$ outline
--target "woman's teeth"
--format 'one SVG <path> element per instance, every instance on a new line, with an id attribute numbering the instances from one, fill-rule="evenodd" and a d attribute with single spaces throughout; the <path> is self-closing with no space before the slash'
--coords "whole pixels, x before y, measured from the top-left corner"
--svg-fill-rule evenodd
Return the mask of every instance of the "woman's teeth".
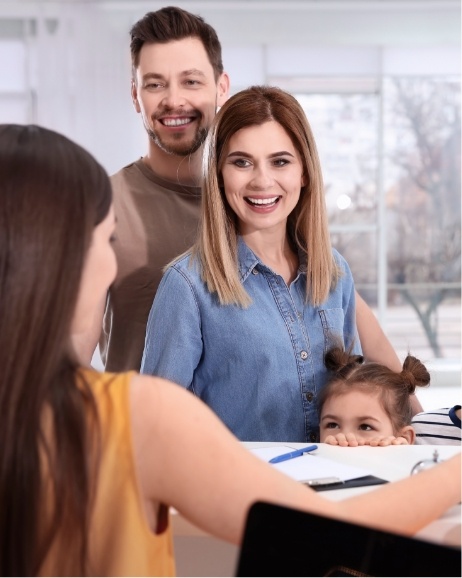
<path id="1" fill-rule="evenodd" d="M 276 196 L 277 197 L 267 198 L 266 199 L 256 198 L 246 197 L 245 199 L 249 204 L 257 206 L 269 206 L 274 204 L 278 201 L 280 197 Z"/>

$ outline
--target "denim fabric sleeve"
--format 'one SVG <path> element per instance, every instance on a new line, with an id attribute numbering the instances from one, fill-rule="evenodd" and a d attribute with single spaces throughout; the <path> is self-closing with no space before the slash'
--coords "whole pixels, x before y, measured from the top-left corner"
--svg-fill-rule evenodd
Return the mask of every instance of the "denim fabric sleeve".
<path id="1" fill-rule="evenodd" d="M 343 274 L 339 281 L 343 285 L 343 289 L 342 293 L 343 297 L 344 323 L 344 337 L 345 347 L 347 348 L 353 345 L 352 351 L 357 354 L 361 354 L 362 350 L 356 325 L 356 314 L 355 287 L 353 277 L 349 265 L 342 255 L 333 249 L 335 259 Z"/>
<path id="2" fill-rule="evenodd" d="M 195 369 L 201 357 L 202 349 L 201 323 L 199 310 L 193 288 L 186 274 L 172 266 L 165 272 L 157 292 L 148 319 L 144 351 L 141 367 L 141 373 L 162 377 L 173 381 L 187 388 L 191 386 Z"/>

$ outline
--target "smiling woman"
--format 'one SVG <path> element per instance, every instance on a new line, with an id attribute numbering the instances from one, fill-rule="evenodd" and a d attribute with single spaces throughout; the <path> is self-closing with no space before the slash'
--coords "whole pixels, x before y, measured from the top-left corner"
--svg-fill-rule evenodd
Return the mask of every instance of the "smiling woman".
<path id="1" fill-rule="evenodd" d="M 355 290 L 348 264 L 330 245 L 320 165 L 315 142 L 306 116 L 295 98 L 278 88 L 253 87 L 231 96 L 216 116 L 204 145 L 203 199 L 201 224 L 198 240 L 191 250 L 168 267 L 157 292 L 149 318 L 141 372 L 168 378 L 191 390 L 210 406 L 241 440 L 264 441 L 314 441 L 318 439 L 317 396 L 328 378 L 322 354 L 337 341 L 359 353 L 360 348 L 355 325 Z"/>
<path id="2" fill-rule="evenodd" d="M 240 234 L 248 246 L 276 271 L 280 273 L 288 285 L 295 278 L 298 267 L 297 258 L 285 259 L 273 254 L 274 249 L 269 246 L 268 241 L 279 238 L 282 246 L 287 245 L 285 254 L 295 256 L 286 237 L 287 220 L 299 201 L 301 188 L 304 184 L 303 167 L 300 156 L 290 137 L 281 125 L 275 121 L 269 121 L 263 124 L 240 129 L 232 136 L 226 149 L 222 173 L 225 194 L 227 202 L 238 218 Z"/>

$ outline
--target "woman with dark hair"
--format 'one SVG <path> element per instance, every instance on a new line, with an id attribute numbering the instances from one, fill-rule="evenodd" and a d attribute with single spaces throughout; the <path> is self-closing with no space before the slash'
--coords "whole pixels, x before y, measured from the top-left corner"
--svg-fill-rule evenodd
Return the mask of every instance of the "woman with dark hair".
<path id="1" fill-rule="evenodd" d="M 83 149 L 57 133 L 35 126 L 0 125 L 0 575 L 173 575 L 174 564 L 167 503 L 205 531 L 239 544 L 249 506 L 257 500 L 270 501 L 317 513 L 404 533 L 414 533 L 460 500 L 460 455 L 416 476 L 342 502 L 332 502 L 276 471 L 244 449 L 206 406 L 174 383 L 133 373 L 109 374 L 81 367 L 71 339 L 87 329 L 117 270 L 111 244 L 114 222 L 109 181 L 102 167 Z"/>
<path id="2" fill-rule="evenodd" d="M 91 299 L 79 300 L 80 284 L 93 284 L 95 297 L 110 284 L 116 269 L 115 258 L 104 238 L 113 230 L 112 195 L 107 175 L 86 151 L 56 133 L 34 126 L 3 125 L 0 129 L 0 386 L 1 477 L 0 482 L 1 575 L 34 575 L 42 568 L 52 545 L 58 537 L 66 552 L 61 559 L 61 572 L 84 570 L 88 547 L 89 506 L 95 489 L 92 485 L 92 460 L 96 459 L 97 438 L 91 438 L 97 429 L 98 413 L 94 395 L 72 349 L 71 336 L 86 328 L 97 303 Z M 42 500 L 45 492 L 52 492 L 55 507 L 50 512 Z M 97 276 L 87 277 L 94 271 L 89 260 L 97 258 L 98 262 Z M 49 488 L 45 485 L 44 471 L 52 482 Z"/>

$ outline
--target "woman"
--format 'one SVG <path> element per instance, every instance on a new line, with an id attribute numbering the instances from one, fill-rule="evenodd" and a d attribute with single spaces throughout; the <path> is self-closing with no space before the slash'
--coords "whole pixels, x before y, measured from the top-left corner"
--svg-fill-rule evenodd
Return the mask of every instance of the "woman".
<path id="1" fill-rule="evenodd" d="M 203 208 L 199 238 L 192 251 L 175 261 L 167 270 L 157 292 L 149 318 L 141 372 L 170 379 L 191 390 L 210 406 L 239 439 L 250 441 L 316 441 L 318 437 L 317 397 L 327 378 L 323 355 L 336 341 L 360 353 L 355 324 L 355 294 L 353 280 L 347 263 L 330 245 L 321 169 L 314 138 L 303 110 L 294 97 L 278 88 L 252 87 L 233 96 L 222 107 L 210 129 L 204 153 Z"/>
<path id="2" fill-rule="evenodd" d="M 116 266 L 111 244 L 114 226 L 109 179 L 102 168 L 87 152 L 61 135 L 37 126 L 0 125 L 0 448 L 0 575 L 172 575 L 174 566 L 166 504 L 170 504 L 205 531 L 239 544 L 249 504 L 259 499 L 400 532 L 413 533 L 460 500 L 460 455 L 424 473 L 353 499 L 333 503 L 276 471 L 243 448 L 205 405 L 179 387 L 164 380 L 134 374 L 101 374 L 89 368 L 81 368 L 72 346 L 72 338 L 88 329 L 98 304 L 115 276 Z"/>

